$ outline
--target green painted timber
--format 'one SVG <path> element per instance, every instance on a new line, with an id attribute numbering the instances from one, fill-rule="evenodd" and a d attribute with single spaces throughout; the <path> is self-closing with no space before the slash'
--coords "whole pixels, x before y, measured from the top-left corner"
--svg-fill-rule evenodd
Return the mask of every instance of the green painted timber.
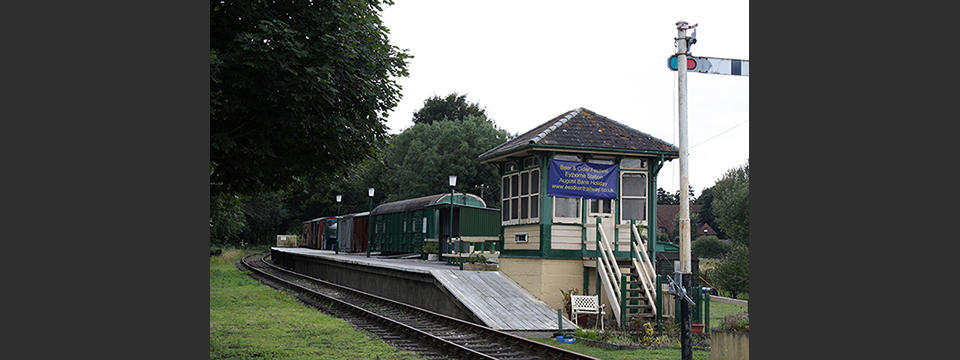
<path id="1" fill-rule="evenodd" d="M 435 203 L 429 204 L 432 199 L 413 199 L 386 204 L 387 211 L 371 215 L 371 249 L 391 253 L 421 253 L 424 241 L 428 239 L 438 240 L 442 229 L 440 213 L 445 210 L 449 214 L 451 195 L 441 196 Z M 484 240 L 500 241 L 502 231 L 499 221 L 500 213 L 498 209 L 485 208 L 482 200 L 473 195 L 456 194 L 452 197 L 455 214 L 459 214 L 454 226 L 454 235 L 484 238 Z M 474 246 L 479 247 L 483 242 L 477 242 Z"/>

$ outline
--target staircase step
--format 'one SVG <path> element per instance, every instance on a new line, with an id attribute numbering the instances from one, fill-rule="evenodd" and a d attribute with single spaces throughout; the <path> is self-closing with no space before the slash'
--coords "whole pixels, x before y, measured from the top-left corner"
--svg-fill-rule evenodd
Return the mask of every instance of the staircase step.
<path id="1" fill-rule="evenodd" d="M 654 318 L 655 316 L 654 314 L 650 313 L 629 313 L 628 315 L 627 313 L 627 318 L 635 317 L 650 318 Z"/>
<path id="2" fill-rule="evenodd" d="M 629 304 L 625 306 L 627 309 L 652 309 L 652 306 L 648 305 L 629 305 Z"/>

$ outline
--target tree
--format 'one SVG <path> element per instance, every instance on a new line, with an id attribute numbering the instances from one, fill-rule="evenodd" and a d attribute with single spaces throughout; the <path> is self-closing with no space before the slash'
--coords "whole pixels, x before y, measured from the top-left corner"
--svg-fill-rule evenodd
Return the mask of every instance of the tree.
<path id="1" fill-rule="evenodd" d="M 436 96 L 425 99 L 423 107 L 414 113 L 413 118 L 413 124 L 432 124 L 435 122 L 450 120 L 462 121 L 467 118 L 472 117 L 487 119 L 485 109 L 481 109 L 477 103 L 468 103 L 466 100 L 466 95 L 460 95 L 456 93 L 452 93 L 443 98 Z"/>
<path id="2" fill-rule="evenodd" d="M 678 190 L 673 194 L 669 194 L 662 188 L 657 188 L 657 205 L 680 205 L 680 191 Z M 692 204 L 697 200 L 694 196 L 694 191 L 692 186 L 688 185 L 688 199 Z"/>
<path id="3" fill-rule="evenodd" d="M 721 241 L 715 236 L 710 235 L 708 236 L 701 236 L 692 241 L 691 246 L 691 253 L 701 258 L 717 258 L 728 252 L 732 249 L 732 246 L 727 243 Z"/>
<path id="4" fill-rule="evenodd" d="M 714 187 L 710 187 L 703 190 L 694 205 L 699 205 L 701 206 L 698 212 L 698 216 L 701 222 L 704 223 L 709 224 L 717 233 L 718 238 L 723 239 L 727 239 L 727 235 L 717 221 L 716 217 L 714 215 L 712 206 L 714 198 Z"/>
<path id="5" fill-rule="evenodd" d="M 713 213 L 721 227 L 731 239 L 748 247 L 749 244 L 749 160 L 747 163 L 739 167 L 729 170 L 714 186 Z"/>
<path id="6" fill-rule="evenodd" d="M 210 200 L 210 244 L 223 245 L 234 241 L 237 235 L 239 235 L 246 225 L 244 212 L 240 200 L 235 197 L 217 197 Z"/>
<path id="7" fill-rule="evenodd" d="M 344 215 L 369 211 L 370 199 L 367 194 L 367 190 L 370 186 L 362 175 L 365 167 L 359 165 L 356 170 L 350 172 L 344 176 L 333 181 L 322 179 L 309 178 L 294 186 L 290 190 L 283 192 L 282 199 L 284 205 L 288 211 L 284 224 L 288 234 L 299 234 L 302 230 L 302 222 L 320 217 L 338 215 L 337 195 L 341 195 L 341 203 L 339 203 L 339 214 Z"/>
<path id="8" fill-rule="evenodd" d="M 389 30 L 380 22 L 381 0 L 351 0 L 318 3 L 308 0 L 246 1 L 238 0 L 211 0 L 210 22 L 210 103 L 210 169 L 211 195 L 226 194 L 250 195 L 285 188 L 307 174 L 325 175 L 339 172 L 357 163 L 375 156 L 377 149 L 385 145 L 387 111 L 395 107 L 401 95 L 394 77 L 407 76 L 407 53 L 389 44 L 387 37 Z"/>
<path id="9" fill-rule="evenodd" d="M 722 291 L 730 295 L 730 297 L 735 298 L 740 294 L 749 292 L 749 249 L 744 244 L 738 243 L 733 245 L 732 250 L 722 257 L 716 266 L 712 269 L 707 270 L 704 275 L 710 283 L 715 284 Z"/>
<path id="10" fill-rule="evenodd" d="M 491 207 L 499 206 L 500 180 L 499 174 L 495 166 L 488 164 L 481 164 L 477 159 L 480 154 L 508 140 L 511 135 L 505 130 L 497 128 L 483 118 L 472 116 L 459 121 L 445 121 L 415 124 L 392 139 L 391 146 L 384 155 L 382 169 L 372 169 L 371 173 L 379 174 L 379 186 L 387 197 L 383 201 L 395 201 L 449 192 L 448 175 L 458 175 L 456 191 L 480 194 L 478 186 L 482 184 L 487 187 L 483 190 L 484 200 Z"/>
<path id="11" fill-rule="evenodd" d="M 244 237 L 246 243 L 253 244 L 271 244 L 277 235 L 286 230 L 282 228 L 283 221 L 287 216 L 287 210 L 281 200 L 282 195 L 278 192 L 271 192 L 257 195 L 248 200 L 243 201 L 243 210 L 246 217 L 246 226 L 244 230 Z"/>
<path id="12" fill-rule="evenodd" d="M 679 205 L 679 199 L 673 195 L 668 193 L 662 188 L 657 188 L 657 205 Z"/>

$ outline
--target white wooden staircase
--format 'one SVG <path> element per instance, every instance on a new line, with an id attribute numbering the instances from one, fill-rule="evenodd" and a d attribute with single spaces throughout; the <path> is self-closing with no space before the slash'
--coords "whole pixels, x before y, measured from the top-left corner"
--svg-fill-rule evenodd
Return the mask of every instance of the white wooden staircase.
<path id="1" fill-rule="evenodd" d="M 611 305 L 610 311 L 614 314 L 617 324 L 627 324 L 632 319 L 638 317 L 649 319 L 655 318 L 658 310 L 655 301 L 656 291 L 654 286 L 656 274 L 654 270 L 654 266 L 647 254 L 647 244 L 633 223 L 630 227 L 631 233 L 630 258 L 617 259 L 614 255 L 613 239 L 605 233 L 600 225 L 602 220 L 598 217 L 597 230 L 597 271 L 601 279 L 603 295 Z"/>

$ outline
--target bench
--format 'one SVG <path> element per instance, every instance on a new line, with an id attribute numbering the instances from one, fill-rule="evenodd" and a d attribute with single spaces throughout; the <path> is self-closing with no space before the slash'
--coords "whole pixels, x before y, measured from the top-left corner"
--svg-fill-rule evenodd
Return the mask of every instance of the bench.
<path id="1" fill-rule="evenodd" d="M 601 326 L 601 331 L 603 331 L 603 315 L 606 315 L 604 310 L 605 304 L 599 304 L 599 296 L 571 295 L 571 317 L 575 324 L 579 325 L 577 322 L 577 314 L 596 314 Z"/>

